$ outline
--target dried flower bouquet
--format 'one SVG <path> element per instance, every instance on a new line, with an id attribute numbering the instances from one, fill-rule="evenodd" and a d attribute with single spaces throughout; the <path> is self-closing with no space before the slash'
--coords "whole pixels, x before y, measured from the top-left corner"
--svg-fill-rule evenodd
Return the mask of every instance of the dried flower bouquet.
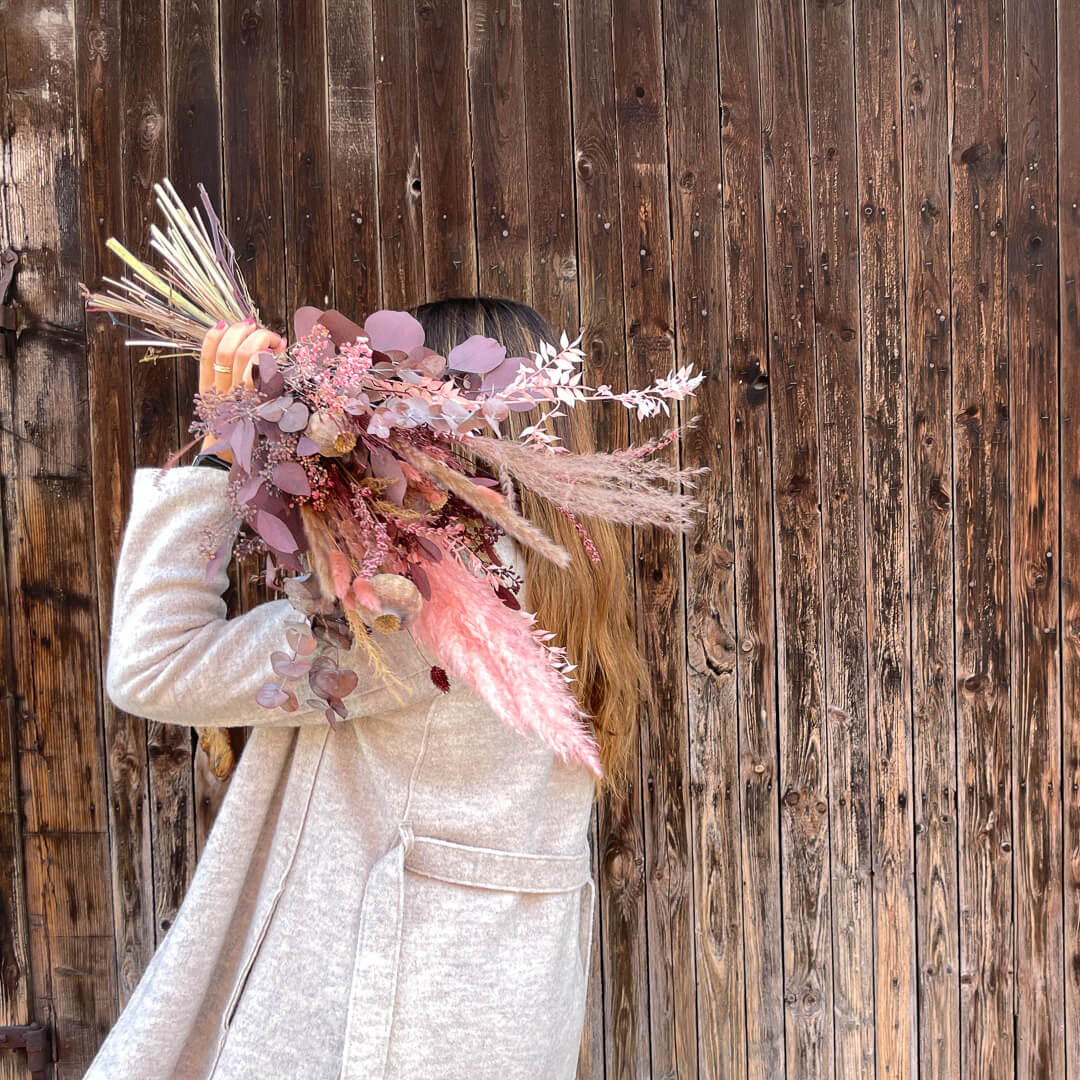
<path id="1" fill-rule="evenodd" d="M 510 477 L 571 517 L 591 558 L 597 555 L 575 514 L 686 531 L 700 503 L 677 489 L 706 469 L 677 469 L 648 456 L 680 434 L 677 428 L 643 445 L 611 453 L 575 454 L 560 445 L 545 422 L 586 401 L 612 401 L 648 418 L 694 391 L 704 376 L 682 367 L 645 389 L 622 392 L 582 384 L 580 339 L 543 343 L 532 358 L 508 357 L 499 342 L 475 334 L 443 356 L 426 346 L 422 326 L 406 312 L 383 310 L 369 314 L 361 327 L 338 312 L 303 307 L 294 314 L 294 341 L 284 354 L 260 353 L 251 386 L 237 385 L 224 395 L 209 387 L 196 396 L 195 439 L 172 455 L 164 469 L 209 433 L 233 456 L 227 487 L 235 515 L 222 535 L 203 537 L 208 580 L 229 555 L 265 554 L 265 582 L 283 590 L 302 617 L 288 621 L 285 636 L 291 651 L 275 651 L 269 660 L 277 677 L 258 690 L 259 704 L 292 712 L 300 705 L 289 683 L 306 675 L 313 695 L 306 704 L 324 709 L 329 723 L 348 714 L 343 699 L 357 686 L 357 674 L 340 665 L 340 651 L 360 646 L 391 687 L 398 679 L 380 657 L 379 633 L 406 629 L 439 659 L 430 676 L 446 692 L 449 673 L 471 687 L 512 729 L 536 734 L 566 761 L 579 761 L 602 776 L 595 738 L 569 685 L 573 678 L 564 651 L 515 598 L 516 575 L 499 561 L 494 542 L 505 533 L 564 568 L 571 555 L 515 509 Z M 156 271 L 111 238 L 107 243 L 131 271 L 100 293 L 82 287 L 88 311 L 103 311 L 136 332 L 126 344 L 150 347 L 147 356 L 197 357 L 206 331 L 220 320 L 260 319 L 225 233 L 204 189 L 199 187 L 206 221 L 184 207 L 167 178 L 154 187 L 167 227 L 152 229 L 151 244 L 165 264 Z M 511 411 L 544 410 L 515 440 L 501 436 L 499 425 Z M 502 482 L 472 466 L 462 450 L 489 467 Z"/>

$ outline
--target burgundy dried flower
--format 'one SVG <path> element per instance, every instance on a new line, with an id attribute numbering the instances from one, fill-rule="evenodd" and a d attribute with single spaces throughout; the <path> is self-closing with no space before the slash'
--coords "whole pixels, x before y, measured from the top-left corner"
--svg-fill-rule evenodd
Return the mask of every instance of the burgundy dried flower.
<path id="1" fill-rule="evenodd" d="M 447 673 L 441 666 L 433 665 L 430 670 L 430 676 L 433 683 L 438 689 L 444 693 L 448 693 L 450 689 L 449 679 Z"/>

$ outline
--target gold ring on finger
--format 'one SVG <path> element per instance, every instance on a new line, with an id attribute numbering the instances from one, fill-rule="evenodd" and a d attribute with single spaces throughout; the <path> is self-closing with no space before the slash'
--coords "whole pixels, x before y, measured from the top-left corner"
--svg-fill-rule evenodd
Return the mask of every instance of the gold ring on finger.
<path id="1" fill-rule="evenodd" d="M 233 367 L 227 367 L 216 364 L 214 364 L 213 369 L 218 372 L 226 373 L 231 375 L 233 371 Z"/>

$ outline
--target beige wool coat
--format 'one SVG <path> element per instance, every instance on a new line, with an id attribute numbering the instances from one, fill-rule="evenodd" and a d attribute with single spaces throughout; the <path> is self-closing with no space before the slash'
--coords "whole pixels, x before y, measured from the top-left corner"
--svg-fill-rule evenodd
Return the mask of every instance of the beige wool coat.
<path id="1" fill-rule="evenodd" d="M 138 469 L 117 568 L 105 690 L 114 704 L 135 715 L 182 725 L 252 727 L 180 910 L 83 1080 L 569 1080 L 575 1075 L 584 1016 L 595 898 L 588 835 L 595 781 L 586 767 L 563 763 L 537 738 L 515 733 L 453 676 L 446 694 L 429 680 L 430 655 L 404 630 L 379 638 L 408 691 L 398 702 L 356 651 L 347 657 L 362 678 L 346 702 L 351 716 L 332 730 L 322 712 L 305 706 L 293 715 L 257 705 L 254 691 L 272 675 L 269 653 L 286 647 L 284 619 L 296 612 L 284 597 L 226 619 L 226 568 L 204 583 L 207 560 L 198 550 L 201 531 L 230 518 L 224 470 L 180 466 Z M 521 569 L 520 550 L 505 536 L 501 553 Z M 306 679 L 293 686 L 303 703 Z"/>

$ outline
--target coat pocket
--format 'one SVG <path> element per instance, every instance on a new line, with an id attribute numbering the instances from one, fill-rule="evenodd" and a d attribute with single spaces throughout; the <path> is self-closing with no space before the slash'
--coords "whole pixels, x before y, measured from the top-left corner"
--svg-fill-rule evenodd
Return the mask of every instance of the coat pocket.
<path id="1" fill-rule="evenodd" d="M 393 1028 L 388 1057 L 388 1076 L 438 1076 L 447 1080 L 513 1080 L 543 1076 L 552 1080 L 573 1076 L 578 1054 L 592 921 L 581 922 L 594 903 L 588 849 L 574 857 L 480 848 L 417 836 L 405 860 L 401 940 L 398 960 Z"/>

